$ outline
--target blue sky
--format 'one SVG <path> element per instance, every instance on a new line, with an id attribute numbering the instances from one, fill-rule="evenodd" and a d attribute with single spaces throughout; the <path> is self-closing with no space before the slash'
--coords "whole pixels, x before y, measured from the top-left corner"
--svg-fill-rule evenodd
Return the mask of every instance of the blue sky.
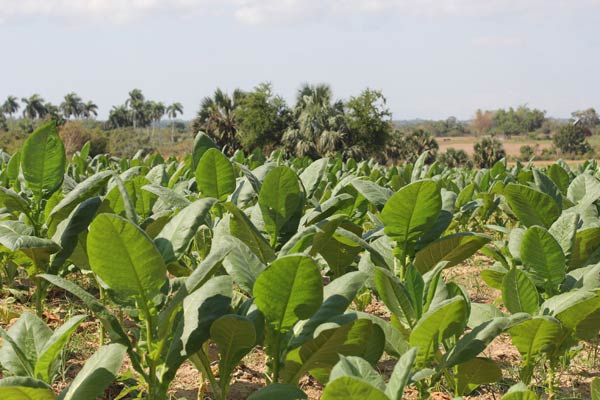
<path id="1" fill-rule="evenodd" d="M 168 102 L 179 101 L 185 105 L 185 118 L 193 118 L 201 98 L 212 93 L 216 87 L 249 89 L 266 80 L 291 103 L 301 82 L 328 82 L 340 98 L 356 95 L 366 87 L 383 90 L 395 119 L 460 117 L 471 118 L 477 108 L 491 109 L 525 104 L 546 110 L 550 116 L 566 117 L 574 110 L 590 107 L 600 108 L 600 0 L 123 0 L 0 0 L 0 99 L 10 94 L 22 97 L 37 93 L 58 104 L 65 93 L 73 91 L 98 103 L 103 118 L 112 105 L 124 103 L 130 89 L 140 87 L 148 98 Z"/>

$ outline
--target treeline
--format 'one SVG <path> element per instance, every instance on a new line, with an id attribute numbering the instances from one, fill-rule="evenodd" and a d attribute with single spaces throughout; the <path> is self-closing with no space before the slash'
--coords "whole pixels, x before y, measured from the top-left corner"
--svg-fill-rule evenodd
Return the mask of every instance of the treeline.
<path id="1" fill-rule="evenodd" d="M 249 153 L 259 148 L 267 152 L 279 148 L 292 155 L 316 158 L 337 154 L 357 159 L 372 158 L 380 162 L 415 161 L 419 154 L 427 151 L 429 163 L 437 158 L 438 145 L 436 137 L 477 135 L 508 138 L 514 135 L 523 135 L 553 137 L 556 148 L 550 156 L 558 154 L 588 154 L 591 149 L 584 138 L 600 131 L 600 119 L 594 108 L 573 112 L 570 123 L 549 119 L 543 110 L 521 106 L 515 109 L 478 110 L 471 121 L 461 121 L 454 117 L 438 121 L 421 121 L 399 124 L 393 121 L 385 97 L 381 91 L 369 89 L 347 99 L 335 99 L 330 86 L 323 84 L 301 86 L 292 105 L 274 92 L 271 83 L 261 83 L 250 91 L 234 90 L 231 94 L 219 89 L 202 100 L 195 118 L 188 125 L 176 119 L 184 113 L 180 102 L 167 105 L 163 102 L 147 99 L 139 88 L 131 90 L 123 104 L 111 107 L 106 121 L 94 121 L 98 113 L 98 106 L 91 101 L 85 101 L 75 93 L 68 93 L 59 105 L 53 105 L 37 94 L 20 100 L 10 95 L 0 108 L 0 129 L 28 133 L 41 121 L 52 119 L 66 121 L 79 120 L 85 124 L 69 124 L 64 140 L 76 146 L 83 140 L 93 140 L 96 151 L 108 150 L 116 151 L 123 155 L 135 148 L 151 149 L 165 145 L 162 120 L 166 115 L 170 120 L 170 144 L 203 130 L 230 156 L 239 149 Z M 469 161 L 483 167 L 477 156 L 472 160 L 461 150 L 450 150 L 440 157 L 443 162 L 453 165 L 466 165 Z M 495 140 L 475 148 L 474 152 L 492 152 L 494 159 L 503 154 Z M 530 146 L 522 151 L 522 158 L 535 156 L 535 150 Z M 574 126 L 568 133 L 565 126 Z"/>

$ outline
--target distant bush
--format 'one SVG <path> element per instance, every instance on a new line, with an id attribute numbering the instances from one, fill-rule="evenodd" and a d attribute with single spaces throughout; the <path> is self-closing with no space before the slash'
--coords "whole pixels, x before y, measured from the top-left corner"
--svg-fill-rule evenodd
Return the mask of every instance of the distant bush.
<path id="1" fill-rule="evenodd" d="M 438 156 L 438 160 L 443 164 L 447 166 L 452 168 L 461 167 L 472 167 L 472 162 L 467 154 L 464 150 L 457 150 L 453 148 L 448 148 L 445 153 Z"/>
<path id="2" fill-rule="evenodd" d="M 476 143 L 474 146 L 474 156 L 473 156 L 475 165 L 480 168 L 486 168 L 490 167 L 498 161 L 505 157 L 506 155 L 504 148 L 501 142 L 493 138 L 485 138 L 480 142 Z"/>
<path id="3" fill-rule="evenodd" d="M 584 155 L 591 152 L 592 149 L 586 139 L 588 131 L 584 126 L 578 124 L 578 125 L 569 124 L 561 127 L 553 136 L 553 144 L 559 149 L 561 154 L 572 156 Z"/>

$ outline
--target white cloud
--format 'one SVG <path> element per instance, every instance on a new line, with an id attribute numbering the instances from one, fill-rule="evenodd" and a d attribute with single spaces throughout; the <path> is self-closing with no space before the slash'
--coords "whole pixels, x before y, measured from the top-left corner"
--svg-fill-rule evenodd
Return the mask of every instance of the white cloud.
<path id="1" fill-rule="evenodd" d="M 478 47 L 521 47 L 525 45 L 525 41 L 523 38 L 516 36 L 481 36 L 473 39 L 472 44 Z"/>
<path id="2" fill-rule="evenodd" d="M 508 13 L 534 13 L 555 8 L 565 8 L 599 6 L 600 0 L 412 0 L 0 0 L 0 20 L 8 21 L 31 17 L 58 18 L 73 20 L 93 20 L 119 22 L 138 20 L 150 15 L 160 13 L 178 14 L 184 17 L 192 12 L 229 15 L 242 23 L 251 24 L 278 23 L 328 17 L 343 17 L 350 14 L 370 14 L 393 13 L 399 15 L 434 17 L 475 17 L 497 15 Z"/>

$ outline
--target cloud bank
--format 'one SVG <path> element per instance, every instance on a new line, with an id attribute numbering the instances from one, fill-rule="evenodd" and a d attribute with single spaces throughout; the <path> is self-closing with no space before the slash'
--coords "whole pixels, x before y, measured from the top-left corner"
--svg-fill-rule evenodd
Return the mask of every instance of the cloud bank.
<path id="1" fill-rule="evenodd" d="M 599 0 L 419 0 L 0 0 L 0 21 L 11 22 L 29 18 L 40 18 L 53 20 L 84 21 L 94 21 L 116 23 L 124 23 L 142 20 L 150 16 L 166 14 L 184 17 L 191 15 L 223 15 L 233 18 L 243 24 L 258 25 L 262 24 L 300 22 L 318 18 L 343 17 L 347 15 L 376 14 L 428 17 L 481 17 L 508 14 L 531 14 L 543 12 L 549 9 L 563 9 L 577 7 L 586 8 L 592 6 L 598 8 L 600 4 Z"/>

